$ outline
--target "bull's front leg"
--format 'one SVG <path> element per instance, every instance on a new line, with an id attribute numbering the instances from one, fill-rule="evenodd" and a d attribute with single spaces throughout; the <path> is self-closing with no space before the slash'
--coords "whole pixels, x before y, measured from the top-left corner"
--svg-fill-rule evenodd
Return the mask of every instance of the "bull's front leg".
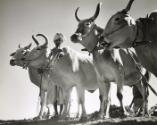
<path id="1" fill-rule="evenodd" d="M 102 86 L 99 88 L 100 94 L 99 98 L 100 100 L 100 112 L 99 116 L 101 119 L 105 117 L 105 118 L 109 118 L 109 114 L 110 102 L 110 96 L 109 92 L 110 88 L 110 83 L 109 82 L 105 82 L 105 85 L 104 83 L 100 85 Z"/>
<path id="2" fill-rule="evenodd" d="M 136 85 L 142 96 L 142 101 L 143 99 L 142 104 L 142 110 L 143 110 L 142 114 L 143 116 L 148 115 L 148 107 L 146 106 L 148 106 L 147 102 L 148 102 L 147 98 L 148 100 L 147 96 L 148 98 L 147 92 L 146 92 L 148 88 L 147 87 L 149 86 L 147 86 L 143 83 L 139 84 Z"/>
<path id="3" fill-rule="evenodd" d="M 63 89 L 63 99 L 64 101 L 63 102 L 64 106 L 63 111 L 61 115 L 61 119 L 66 119 L 66 118 L 68 114 L 68 106 L 70 97 L 71 91 L 70 89 Z"/>
<path id="4" fill-rule="evenodd" d="M 77 86 L 76 90 L 77 88 L 78 97 L 78 101 L 80 105 L 81 103 L 82 112 L 80 121 L 81 120 L 86 120 L 87 118 L 87 116 L 85 106 L 85 93 L 84 89 L 80 86 Z"/>
<path id="5" fill-rule="evenodd" d="M 119 85 L 121 86 L 117 85 L 117 96 L 120 103 L 120 107 L 121 111 L 122 112 L 121 117 L 125 117 L 130 115 L 129 114 L 126 110 L 123 103 L 123 96 L 122 92 L 123 90 L 123 86 Z"/>
<path id="6" fill-rule="evenodd" d="M 46 108 L 47 98 L 47 93 L 49 86 L 49 81 L 50 83 L 48 75 L 46 73 L 42 75 L 41 83 L 40 90 L 41 104 L 41 108 L 39 113 L 38 118 L 41 119 L 43 118 L 44 108 L 45 106 Z"/>
<path id="7" fill-rule="evenodd" d="M 33 119 L 39 120 L 37 119 L 42 119 L 43 118 L 44 108 L 46 105 L 47 92 L 44 90 L 40 90 L 40 104 L 41 106 L 40 111 L 37 117 Z"/>

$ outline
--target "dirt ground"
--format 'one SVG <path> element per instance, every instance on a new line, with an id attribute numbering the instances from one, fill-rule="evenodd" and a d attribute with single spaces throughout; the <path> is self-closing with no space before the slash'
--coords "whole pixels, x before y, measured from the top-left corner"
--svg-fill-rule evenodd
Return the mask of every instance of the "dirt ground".
<path id="1" fill-rule="evenodd" d="M 0 125 L 157 125 L 157 117 L 129 117 L 125 118 L 113 118 L 101 120 L 97 120 L 83 121 L 73 120 L 63 121 L 47 120 L 33 121 L 35 120 L 28 120 L 12 121 L 0 121 Z"/>
<path id="2" fill-rule="evenodd" d="M 81 120 L 74 118 L 68 118 L 68 120 L 60 120 L 57 118 L 56 117 L 52 119 L 46 120 L 31 120 L 33 119 L 27 120 L 29 119 L 21 120 L 14 120 L 6 121 L 0 120 L 0 125 L 157 125 L 157 110 L 156 112 L 157 105 L 151 108 L 149 111 L 151 114 L 151 116 L 143 117 L 130 117 L 122 115 L 124 113 L 122 113 L 120 108 L 114 105 L 110 107 L 110 117 L 112 118 L 106 119 L 98 119 L 98 112 L 94 112 L 94 113 L 88 115 L 86 120 Z"/>

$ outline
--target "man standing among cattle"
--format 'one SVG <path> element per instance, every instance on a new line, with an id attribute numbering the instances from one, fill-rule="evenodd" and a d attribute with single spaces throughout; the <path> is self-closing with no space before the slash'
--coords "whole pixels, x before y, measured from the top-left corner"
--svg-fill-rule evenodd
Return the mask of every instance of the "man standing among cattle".
<path id="1" fill-rule="evenodd" d="M 48 57 L 49 61 L 49 63 L 50 65 L 51 61 L 56 60 L 56 61 L 53 62 L 56 63 L 57 60 L 58 59 L 62 56 L 61 51 L 62 53 L 62 49 L 60 49 L 61 45 L 65 39 L 64 38 L 63 34 L 61 33 L 56 33 L 54 37 L 53 43 L 54 41 L 55 46 L 52 50 L 51 48 L 51 51 Z M 63 108 L 63 98 L 62 100 L 63 96 L 63 93 L 62 88 L 56 85 L 55 87 L 56 89 L 56 93 L 55 91 L 56 95 L 56 101 L 55 106 L 55 110 L 57 113 L 57 109 L 56 108 L 57 108 L 57 104 L 61 105 L 60 108 L 60 115 L 61 115 Z M 56 53 L 59 53 L 57 54 L 54 56 L 52 56 Z"/>

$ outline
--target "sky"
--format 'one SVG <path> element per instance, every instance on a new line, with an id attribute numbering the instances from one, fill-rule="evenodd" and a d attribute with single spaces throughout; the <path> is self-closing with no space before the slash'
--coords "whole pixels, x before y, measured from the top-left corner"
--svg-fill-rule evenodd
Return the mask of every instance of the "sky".
<path id="1" fill-rule="evenodd" d="M 70 41 L 70 37 L 75 31 L 77 26 L 77 22 L 74 16 L 75 10 L 78 7 L 80 7 L 78 14 L 81 19 L 90 17 L 94 14 L 96 6 L 98 2 L 102 2 L 102 5 L 100 13 L 95 23 L 104 28 L 110 16 L 119 10 L 123 9 L 127 5 L 128 0 L 0 0 L 0 59 L 1 57 L 0 66 L 0 119 L 21 119 L 34 117 L 37 113 L 39 109 L 38 108 L 39 101 L 38 100 L 39 89 L 35 85 L 30 82 L 27 71 L 19 67 L 13 67 L 8 64 L 10 59 L 9 55 L 16 50 L 19 43 L 24 46 L 32 42 L 31 35 L 39 33 L 43 33 L 48 37 L 49 41 L 49 49 L 53 47 L 53 37 L 57 32 L 61 32 L 67 37 L 67 41 L 63 43 L 63 46 L 67 45 L 74 49 L 78 51 L 83 47 L 78 44 L 74 44 Z M 145 17 L 147 13 L 149 13 L 157 8 L 157 0 L 135 0 L 131 9 L 130 14 L 136 19 L 139 17 Z M 94 94 L 90 94 L 86 91 L 86 104 L 87 112 L 90 113 L 94 111 L 99 109 L 98 90 Z M 124 102 L 126 105 L 129 104 L 132 97 L 130 88 L 125 87 L 124 93 Z M 157 103 L 157 98 L 150 92 L 149 103 L 149 107 Z M 150 83 L 157 91 L 156 77 L 152 76 Z M 115 92 L 116 91 L 112 91 L 112 102 L 118 104 Z M 111 87 L 115 90 L 116 86 L 114 85 Z M 75 94 L 73 94 L 73 100 L 75 100 Z M 93 100 L 93 98 L 95 103 L 91 103 Z M 75 107 L 72 108 L 75 110 Z"/>

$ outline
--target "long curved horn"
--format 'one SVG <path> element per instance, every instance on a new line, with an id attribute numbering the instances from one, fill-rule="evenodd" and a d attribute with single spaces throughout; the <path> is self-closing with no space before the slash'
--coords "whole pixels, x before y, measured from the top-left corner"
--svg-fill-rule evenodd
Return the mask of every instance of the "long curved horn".
<path id="1" fill-rule="evenodd" d="M 35 35 L 32 35 L 32 39 L 33 39 L 37 46 L 39 46 L 39 42 L 38 41 L 34 36 Z"/>
<path id="2" fill-rule="evenodd" d="M 32 44 L 31 42 L 30 44 L 24 47 L 24 49 L 30 49 L 30 48 Z"/>
<path id="3" fill-rule="evenodd" d="M 100 1 L 97 5 L 95 13 L 91 18 L 93 20 L 94 20 L 98 17 L 100 10 L 100 8 L 102 4 Z"/>
<path id="4" fill-rule="evenodd" d="M 79 7 L 78 7 L 75 12 L 75 17 L 78 22 L 80 22 L 81 21 L 78 16 L 77 14 L 79 9 Z"/>
<path id="5" fill-rule="evenodd" d="M 130 10 L 132 3 L 133 5 L 134 0 L 130 0 L 128 4 L 124 10 L 127 12 Z"/>
<path id="6" fill-rule="evenodd" d="M 44 38 L 45 39 L 45 43 L 42 45 L 39 46 L 42 48 L 46 48 L 48 44 L 48 40 L 46 36 L 42 34 L 38 34 L 35 36 L 40 36 Z"/>

